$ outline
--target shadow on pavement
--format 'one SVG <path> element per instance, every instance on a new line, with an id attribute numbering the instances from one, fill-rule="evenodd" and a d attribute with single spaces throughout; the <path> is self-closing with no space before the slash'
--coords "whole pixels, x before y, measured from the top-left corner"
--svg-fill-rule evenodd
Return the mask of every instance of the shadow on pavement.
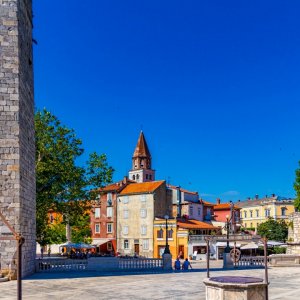
<path id="1" fill-rule="evenodd" d="M 177 271 L 173 270 L 169 271 L 149 270 L 131 271 L 83 271 L 74 272 L 70 271 L 62 272 L 54 272 L 36 273 L 29 276 L 22 280 L 40 280 L 63 279 L 84 278 L 93 277 L 121 276 L 143 275 L 147 276 L 148 275 L 158 274 L 162 275 L 165 274 L 167 275 L 171 273 L 174 274 L 178 273 L 179 274 L 191 273 L 202 272 L 207 272 L 207 269 L 201 268 L 195 268 L 188 270 L 181 270 Z M 225 269 L 221 268 L 210 268 L 210 272 L 218 272 L 246 270 L 263 269 L 263 267 L 240 267 L 238 268 Z"/>

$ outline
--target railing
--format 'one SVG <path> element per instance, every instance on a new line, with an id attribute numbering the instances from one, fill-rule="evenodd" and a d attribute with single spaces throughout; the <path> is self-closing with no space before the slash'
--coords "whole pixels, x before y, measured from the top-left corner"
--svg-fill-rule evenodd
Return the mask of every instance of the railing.
<path id="1" fill-rule="evenodd" d="M 191 243 L 193 242 L 204 241 L 208 238 L 210 238 L 212 242 L 213 241 L 225 241 L 227 240 L 227 236 L 225 235 L 190 235 L 189 238 L 189 242 Z M 255 240 L 260 238 L 259 236 L 255 236 L 248 234 L 230 234 L 229 239 L 230 242 L 246 240 Z"/>
<path id="2" fill-rule="evenodd" d="M 145 269 L 162 269 L 163 265 L 163 263 L 162 259 L 142 258 L 120 258 L 118 262 L 119 269 L 125 270 L 124 269 L 128 270 Z"/>
<path id="3" fill-rule="evenodd" d="M 236 266 L 243 267 L 251 267 L 264 266 L 264 256 L 242 256 L 236 265 Z M 270 260 L 268 256 L 267 259 L 268 264 Z"/>
<path id="4" fill-rule="evenodd" d="M 37 260 L 36 261 L 36 272 L 48 272 L 69 271 L 77 271 L 86 270 L 87 268 L 87 263 L 88 265 L 87 259 L 39 259 Z"/>

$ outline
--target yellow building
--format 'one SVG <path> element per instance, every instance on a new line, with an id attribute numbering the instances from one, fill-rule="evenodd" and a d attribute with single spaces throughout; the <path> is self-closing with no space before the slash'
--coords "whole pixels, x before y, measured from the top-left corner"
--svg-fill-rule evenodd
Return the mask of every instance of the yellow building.
<path id="1" fill-rule="evenodd" d="M 240 215 L 243 228 L 251 228 L 256 229 L 259 224 L 267 221 L 270 217 L 276 220 L 282 219 L 288 221 L 288 216 L 295 212 L 294 203 L 294 199 L 277 196 L 273 194 L 273 195 L 269 197 L 261 198 L 256 197 L 253 199 L 249 198 L 246 200 L 235 203 L 235 205 L 241 208 Z"/>
<path id="2" fill-rule="evenodd" d="M 153 234 L 154 238 L 153 249 L 153 257 L 156 258 L 161 258 L 164 252 L 166 244 L 166 220 L 164 219 L 159 218 L 155 218 L 154 223 L 154 227 Z M 173 259 L 178 256 L 177 255 L 177 232 L 176 219 L 168 219 L 168 243 L 170 251 L 171 254 Z"/>
<path id="3" fill-rule="evenodd" d="M 181 259 L 190 257 L 195 251 L 201 250 L 202 244 L 201 245 L 189 243 L 189 236 L 193 235 L 201 236 L 205 236 L 210 235 L 218 229 L 209 223 L 187 218 L 183 218 L 179 219 L 168 219 L 168 243 L 173 260 L 176 259 L 179 255 Z M 156 218 L 154 222 L 154 235 L 153 248 L 154 258 L 161 258 L 165 248 L 166 242 L 166 221 L 163 219 Z M 203 247 L 206 248 L 206 242 Z"/>

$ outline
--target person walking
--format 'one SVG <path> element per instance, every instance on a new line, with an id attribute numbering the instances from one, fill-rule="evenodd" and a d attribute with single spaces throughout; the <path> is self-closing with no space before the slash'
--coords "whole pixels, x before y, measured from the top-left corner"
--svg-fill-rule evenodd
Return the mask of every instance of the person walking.
<path id="1" fill-rule="evenodd" d="M 192 269 L 191 263 L 189 262 L 188 258 L 186 258 L 182 266 L 183 271 L 184 270 L 188 270 L 189 267 Z"/>
<path id="2" fill-rule="evenodd" d="M 174 269 L 176 270 L 180 270 L 181 268 L 181 264 L 179 259 L 178 257 L 174 264 Z"/>
<path id="3" fill-rule="evenodd" d="M 48 257 L 52 256 L 51 255 L 51 249 L 49 245 L 48 250 Z"/>

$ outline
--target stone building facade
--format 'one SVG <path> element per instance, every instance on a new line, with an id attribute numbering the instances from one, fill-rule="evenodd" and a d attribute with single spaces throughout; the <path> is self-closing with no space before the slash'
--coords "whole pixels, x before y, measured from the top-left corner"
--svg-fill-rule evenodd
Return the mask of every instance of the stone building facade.
<path id="1" fill-rule="evenodd" d="M 16 232 L 21 234 L 25 239 L 22 258 L 23 262 L 23 276 L 34 272 L 35 248 L 35 232 L 36 228 L 35 219 L 35 165 L 34 120 L 33 79 L 32 26 L 32 0 L 0 0 L 0 7 L 0 211 L 14 228 Z M 0 240 L 1 266 L 2 270 L 8 268 L 15 269 L 16 247 L 16 242 Z M 3 223 L 0 227 L 0 237 L 4 227 Z"/>
<path id="2" fill-rule="evenodd" d="M 300 212 L 295 212 L 290 216 L 290 220 L 292 225 L 289 226 L 288 238 L 287 245 L 288 245 L 287 250 L 287 254 L 299 254 L 300 256 Z"/>

